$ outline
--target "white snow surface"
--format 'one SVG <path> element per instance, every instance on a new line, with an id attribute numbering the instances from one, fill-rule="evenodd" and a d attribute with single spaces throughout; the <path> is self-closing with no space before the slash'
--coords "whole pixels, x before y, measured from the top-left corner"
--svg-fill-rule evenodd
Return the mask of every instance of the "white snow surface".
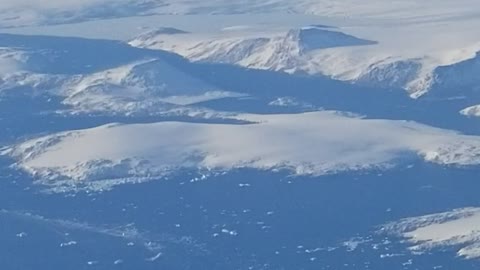
<path id="1" fill-rule="evenodd" d="M 32 73 L 24 70 L 17 65 L 11 65 L 0 69 L 0 91 L 15 91 L 15 87 L 28 86 L 35 92 L 63 98 L 63 103 L 69 107 L 69 112 L 75 114 L 141 115 L 171 114 L 169 115 L 188 114 L 192 116 L 206 114 L 212 115 L 216 113 L 202 108 L 189 107 L 187 106 L 206 101 L 231 97 L 243 97 L 243 94 L 221 90 L 185 73 L 162 60 L 153 59 L 133 63 L 90 74 L 80 74 L 68 75 Z M 6 57 L 10 54 L 5 53 L 5 58 L 0 53 L 0 64 L 4 62 L 9 63 L 13 62 L 12 57 Z"/>
<path id="2" fill-rule="evenodd" d="M 460 111 L 460 113 L 466 116 L 471 117 L 480 117 L 480 105 L 475 105 L 466 108 Z"/>
<path id="3" fill-rule="evenodd" d="M 467 17 L 452 21 L 448 20 L 437 22 L 406 22 L 394 20 L 390 23 L 374 21 L 358 25 L 344 25 L 338 28 L 319 26 L 308 26 L 291 29 L 266 29 L 260 26 L 256 27 L 221 30 L 210 33 L 188 33 L 173 35 L 162 34 L 154 35 L 150 32 L 130 41 L 131 46 L 172 51 L 194 61 L 216 62 L 234 64 L 250 68 L 316 75 L 324 75 L 341 80 L 378 86 L 401 88 L 406 89 L 413 98 L 417 98 L 435 88 L 451 88 L 455 91 L 472 86 L 480 82 L 477 75 L 480 66 L 477 53 L 480 49 L 480 38 L 473 34 L 480 25 L 480 20 Z"/>
<path id="4" fill-rule="evenodd" d="M 173 67 L 161 60 L 149 60 L 151 61 L 140 62 L 88 75 L 78 76 L 63 86 L 59 95 L 67 97 L 63 103 L 73 106 L 76 111 L 85 112 L 115 112 L 129 114 L 133 114 L 141 112 L 153 114 L 157 112 L 162 112 L 171 105 L 190 105 L 205 101 L 229 97 L 242 97 L 242 94 L 234 93 L 220 90 L 196 78 L 192 77 Z"/>
<path id="5" fill-rule="evenodd" d="M 449 165 L 480 165 L 480 137 L 467 136 L 406 121 L 375 120 L 347 117 L 334 112 L 325 112 L 279 115 L 240 115 L 238 119 L 249 120 L 252 124 L 217 124 L 174 122 L 164 122 L 149 124 L 112 124 L 91 129 L 65 132 L 27 141 L 7 148 L 2 153 L 16 159 L 16 166 L 31 174 L 42 184 L 69 189 L 84 185 L 92 189 L 107 189 L 120 183 L 137 182 L 161 178 L 182 169 L 204 170 L 221 172 L 239 168 L 251 168 L 263 170 L 288 170 L 297 175 L 320 175 L 349 170 L 362 170 L 376 168 L 387 168 L 395 164 L 399 159 L 410 158 L 416 154 L 431 162 Z"/>
<path id="6" fill-rule="evenodd" d="M 294 13 L 299 14 L 313 14 L 319 16 L 353 17 L 382 18 L 395 18 L 422 21 L 426 19 L 435 19 L 447 17 L 455 17 L 459 14 L 472 17 L 478 15 L 478 1 L 472 0 L 461 0 L 457 1 L 441 0 L 410 1 L 396 0 L 387 1 L 379 0 L 358 1 L 354 0 L 269 0 L 265 1 L 255 0 L 239 0 L 235 1 L 223 0 L 209 0 L 201 1 L 179 0 L 65 0 L 2 0 L 0 4 L 0 21 L 2 26 L 7 27 L 24 25 L 58 23 L 93 19 L 154 14 L 261 14 L 269 13 L 288 14 Z"/>
<path id="7" fill-rule="evenodd" d="M 416 252 L 425 252 L 433 249 L 445 247 L 453 247 L 458 248 L 457 254 L 467 259 L 476 259 L 480 258 L 480 208 L 468 208 L 458 209 L 442 213 L 404 219 L 398 222 L 391 223 L 383 227 L 383 230 L 393 233 L 397 233 L 404 237 L 411 244 L 410 249 Z"/>
<path id="8" fill-rule="evenodd" d="M 434 89 L 443 88 L 458 92 L 480 82 L 478 71 L 480 67 L 477 54 L 480 49 L 480 39 L 476 33 L 480 26 L 480 2 L 473 0 L 436 0 L 414 1 L 394 0 L 390 1 L 376 0 L 360 1 L 352 0 L 270 0 L 266 1 L 252 0 L 229 1 L 225 0 L 192 1 L 182 0 L 153 0 L 135 1 L 131 0 L 115 1 L 111 0 L 65 1 L 50 0 L 44 1 L 18 1 L 4 0 L 5 4 L 0 5 L 0 25 L 11 27 L 22 25 L 43 25 L 94 20 L 94 24 L 63 25 L 69 30 L 58 28 L 44 29 L 18 28 L 13 32 L 22 33 L 53 34 L 63 32 L 68 35 L 99 36 L 103 38 L 117 38 L 126 33 L 134 35 L 146 29 L 149 33 L 131 41 L 131 45 L 172 51 L 193 60 L 228 63 L 254 68 L 328 76 L 341 80 L 391 88 L 403 88 L 415 99 Z M 327 25 L 335 27 L 312 32 L 308 22 L 312 25 Z M 307 24 L 299 26 L 299 20 Z M 128 17 L 138 15 L 143 17 Z"/>

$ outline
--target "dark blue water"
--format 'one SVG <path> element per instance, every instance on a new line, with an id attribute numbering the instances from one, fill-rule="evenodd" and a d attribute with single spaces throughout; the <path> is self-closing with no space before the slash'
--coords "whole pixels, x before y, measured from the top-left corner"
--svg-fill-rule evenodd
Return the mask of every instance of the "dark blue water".
<path id="1" fill-rule="evenodd" d="M 242 170 L 191 182 L 196 173 L 183 172 L 170 179 L 135 185 L 125 185 L 103 194 L 47 195 L 31 187 L 27 177 L 11 173 L 2 174 L 0 204 L 5 211 L 0 215 L 1 263 L 9 269 L 285 269 L 426 269 L 441 265 L 448 269 L 472 269 L 480 264 L 475 261 L 465 261 L 455 257 L 455 250 L 440 250 L 432 254 L 412 256 L 395 237 L 374 234 L 379 225 L 405 217 L 441 212 L 460 207 L 478 206 L 479 170 L 448 168 L 420 163 L 411 168 L 399 168 L 386 172 L 372 172 L 360 174 L 344 174 L 312 178 L 292 178 L 285 174 Z M 351 252 L 342 243 L 356 236 L 371 240 Z M 393 243 L 373 249 L 372 244 L 381 242 L 387 236 Z M 128 238 L 129 227 L 139 231 L 136 237 Z M 150 250 L 146 245 L 151 241 L 163 248 Z M 403 255 L 386 259 L 380 256 L 394 253 Z M 65 247 L 59 245 L 75 240 L 77 244 Z M 114 228 L 127 235 L 111 233 Z M 158 260 L 148 260 L 162 252 Z M 402 265 L 410 259 L 414 259 L 411 265 Z M 25 237 L 17 236 L 22 232 L 26 233 Z M 121 264 L 113 264 L 118 260 L 122 260 Z"/>

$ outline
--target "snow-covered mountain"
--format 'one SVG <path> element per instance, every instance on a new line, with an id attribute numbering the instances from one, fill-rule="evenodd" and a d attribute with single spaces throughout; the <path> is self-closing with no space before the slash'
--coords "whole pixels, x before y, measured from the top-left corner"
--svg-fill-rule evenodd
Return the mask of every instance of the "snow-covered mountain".
<path id="1" fill-rule="evenodd" d="M 344 7 L 347 15 L 349 11 L 356 15 L 343 17 L 333 12 L 331 17 L 312 17 L 310 26 L 289 28 L 287 23 L 280 25 L 272 25 L 255 21 L 241 25 L 233 23 L 229 26 L 223 25 L 206 31 L 187 29 L 189 33 L 183 33 L 175 35 L 151 32 L 129 41 L 132 46 L 172 51 L 194 61 L 229 63 L 251 68 L 326 76 L 345 81 L 389 88 L 403 88 L 415 99 L 434 89 L 440 89 L 443 94 L 459 91 L 467 91 L 478 82 L 478 57 L 477 53 L 480 49 L 480 41 L 474 31 L 480 26 L 480 22 L 474 14 L 478 5 L 467 1 L 462 5 L 455 7 L 445 1 L 436 2 L 435 8 L 424 10 L 416 10 L 424 4 L 389 2 L 390 8 L 374 1 L 375 5 L 369 5 L 355 12 L 351 7 L 358 7 L 353 3 L 338 4 L 333 3 L 324 9 Z M 465 8 L 471 3 L 472 10 L 457 11 L 463 16 L 454 16 L 456 10 Z M 292 25 L 298 24 L 298 18 L 285 16 L 285 21 L 292 20 Z M 388 20 L 384 20 L 380 14 L 374 10 L 383 8 Z M 321 1 L 314 4 L 321 6 L 326 3 Z"/>
<path id="2" fill-rule="evenodd" d="M 283 35 L 263 36 L 232 37 L 222 38 L 215 37 L 210 40 L 194 42 L 188 40 L 188 34 L 173 36 L 155 31 L 141 35 L 128 43 L 134 46 L 144 48 L 152 48 L 168 50 L 178 53 L 194 61 L 200 61 L 220 63 L 236 64 L 252 68 L 294 72 L 298 70 L 307 70 L 312 51 L 338 47 L 361 46 L 376 44 L 374 42 L 358 38 L 320 26 L 312 26 L 299 29 L 290 30 Z"/>
<path id="3" fill-rule="evenodd" d="M 122 20 L 127 26 L 129 19 L 136 24 L 133 35 L 140 29 L 165 26 L 133 39 L 130 44 L 141 47 L 169 50 L 193 60 L 235 64 L 251 68 L 322 75 L 345 81 L 389 88 L 403 88 L 415 99 L 434 89 L 459 89 L 463 91 L 477 82 L 475 63 L 480 41 L 474 34 L 480 25 L 478 18 L 478 3 L 472 0 L 465 0 L 453 3 L 447 0 L 414 2 L 369 0 L 367 4 L 360 4 L 352 0 L 342 1 L 324 0 L 320 1 L 304 0 L 300 1 L 282 0 L 263 1 L 253 0 L 232 1 L 219 0 L 197 1 L 117 1 L 105 0 L 73 1 L 49 1 L 44 2 L 7 1 L 0 9 L 0 25 L 14 27 L 22 24 L 31 25 L 77 22 L 109 18 L 130 17 Z M 206 25 L 202 14 L 230 15 L 223 16 L 217 26 L 214 20 L 210 20 L 213 25 Z M 269 24 L 270 17 L 284 17 L 282 26 Z M 107 30 L 99 33 L 120 32 L 112 27 L 113 21 L 105 20 Z M 298 21 L 308 21 L 320 27 L 298 27 Z M 150 25 L 138 24 L 138 15 L 143 15 Z M 182 20 L 169 20 L 168 14 L 177 14 Z M 186 17 L 193 23 L 186 23 L 184 14 L 195 15 Z M 241 25 L 235 16 L 244 16 Z M 165 22 L 179 25 L 164 26 Z M 324 28 L 325 23 L 334 27 Z M 186 25 L 190 28 L 180 31 Z M 470 72 L 463 72 L 465 68 Z M 464 75 L 456 76 L 460 72 Z"/>

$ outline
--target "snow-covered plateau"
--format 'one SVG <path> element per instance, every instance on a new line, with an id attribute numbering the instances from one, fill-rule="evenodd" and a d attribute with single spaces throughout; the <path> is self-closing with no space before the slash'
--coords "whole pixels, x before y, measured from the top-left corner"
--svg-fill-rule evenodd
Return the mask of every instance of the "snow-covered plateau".
<path id="1" fill-rule="evenodd" d="M 480 164 L 480 137 L 467 136 L 410 122 L 382 120 L 372 120 L 342 116 L 334 112 L 314 112 L 301 114 L 281 115 L 243 115 L 237 116 L 251 124 L 219 124 L 168 122 L 124 125 L 112 124 L 91 129 L 64 132 L 27 141 L 4 149 L 2 153 L 16 159 L 15 166 L 31 174 L 41 183 L 52 186 L 84 186 L 107 190 L 112 185 L 131 181 L 135 182 L 159 178 L 182 169 L 197 169 L 201 171 L 226 171 L 238 168 L 251 168 L 263 170 L 291 170 L 293 174 L 306 175 L 319 175 L 351 170 L 361 170 L 393 167 L 398 160 L 411 161 L 415 154 L 430 162 L 446 165 L 468 166 Z"/>

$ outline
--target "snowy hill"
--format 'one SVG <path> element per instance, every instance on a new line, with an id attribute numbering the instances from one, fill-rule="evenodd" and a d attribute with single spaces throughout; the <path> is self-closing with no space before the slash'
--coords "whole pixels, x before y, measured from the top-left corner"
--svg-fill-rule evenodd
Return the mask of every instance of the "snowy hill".
<path id="1" fill-rule="evenodd" d="M 59 51 L 49 49 L 45 55 L 29 49 L 4 49 L 0 55 L 0 62 L 5 64 L 0 73 L 0 94 L 7 94 L 11 95 L 28 93 L 32 96 L 41 95 L 49 95 L 56 98 L 60 98 L 68 111 L 75 114 L 86 113 L 109 115 L 176 115 L 180 114 L 195 115 L 216 114 L 206 109 L 189 107 L 197 103 L 229 97 L 240 97 L 245 95 L 223 90 L 202 81 L 169 64 L 167 59 L 153 58 L 149 60 L 139 60 L 101 71 L 66 72 L 60 73 L 55 70 L 49 72 L 49 68 L 56 68 L 55 61 L 62 62 L 62 57 L 52 60 Z M 75 56 L 63 56 L 69 61 L 76 62 Z"/>
<path id="2" fill-rule="evenodd" d="M 129 42 L 133 46 L 137 47 L 169 50 L 180 54 L 194 61 L 200 61 L 218 63 L 236 64 L 252 68 L 266 69 L 278 71 L 304 70 L 308 64 L 313 52 L 317 50 L 340 47 L 361 46 L 372 45 L 377 42 L 362 39 L 323 27 L 315 26 L 290 30 L 285 33 L 273 33 L 263 36 L 256 33 L 227 33 L 222 36 L 214 36 L 206 40 L 195 40 L 196 36 L 187 34 L 172 36 L 162 33 L 154 35 L 150 32 L 139 36 Z"/>
<path id="3" fill-rule="evenodd" d="M 68 131 L 31 140 L 6 149 L 3 154 L 9 155 L 17 161 L 16 165 L 34 176 L 38 182 L 59 190 L 82 188 L 103 190 L 122 183 L 137 182 L 161 178 L 182 169 L 197 169 L 203 171 L 227 171 L 237 168 L 252 168 L 264 170 L 291 170 L 294 174 L 320 175 L 351 170 L 365 170 L 373 168 L 387 168 L 402 159 L 411 160 L 410 154 L 417 154 L 430 162 L 449 165 L 480 165 L 480 137 L 466 136 L 414 123 L 383 120 L 367 120 L 342 116 L 331 112 L 312 113 L 291 115 L 240 115 L 240 119 L 253 122 L 247 125 L 225 124 L 200 124 L 177 122 L 125 125 L 108 125 L 86 130 Z"/>
<path id="4" fill-rule="evenodd" d="M 345 81 L 388 88 L 404 88 L 413 98 L 418 98 L 433 89 L 467 91 L 477 82 L 477 53 L 480 49 L 480 40 L 475 34 L 480 22 L 475 14 L 480 13 L 480 4 L 466 0 L 459 4 L 443 1 L 417 3 L 401 1 L 370 1 L 369 4 L 359 5 L 353 1 L 339 3 L 332 1 L 301 2 L 296 5 L 295 13 L 308 5 L 308 11 L 318 16 L 300 17 L 284 15 L 284 23 L 267 24 L 254 15 L 248 16 L 252 21 L 241 25 L 235 19 L 228 27 L 228 17 L 221 26 L 202 29 L 185 29 L 191 33 L 178 35 L 141 35 L 129 43 L 135 46 L 173 51 L 194 61 L 202 61 L 228 63 L 253 68 L 316 75 L 322 75 Z M 275 1 L 275 6 L 282 6 L 290 1 Z M 308 27 L 298 27 L 299 22 L 309 20 L 311 24 L 302 24 Z M 326 29 L 323 25 L 330 25 Z"/>
<path id="5" fill-rule="evenodd" d="M 62 86 L 57 95 L 65 97 L 64 103 L 71 106 L 76 110 L 87 112 L 121 113 L 128 114 L 153 114 L 160 113 L 174 109 L 178 105 L 189 105 L 209 100 L 230 97 L 241 97 L 241 94 L 222 91 L 184 73 L 172 67 L 161 60 L 153 60 L 133 64 L 84 76 L 75 76 Z"/>
<path id="6" fill-rule="evenodd" d="M 413 97 L 419 97 L 433 89 L 467 88 L 478 82 L 476 52 L 480 47 L 474 44 L 479 41 L 466 36 L 458 37 L 457 43 L 463 44 L 453 48 L 449 43 L 440 44 L 437 49 L 429 38 L 438 30 L 438 26 L 422 25 L 414 27 L 403 25 L 401 33 L 386 33 L 387 27 L 368 32 L 369 27 L 348 28 L 349 31 L 360 35 L 343 34 L 342 29 L 320 28 L 314 26 L 285 31 L 267 31 L 263 29 L 248 29 L 241 31 L 226 31 L 204 35 L 198 34 L 166 35 L 141 35 L 129 43 L 133 46 L 167 50 L 184 56 L 194 61 L 234 64 L 251 68 L 264 69 L 294 73 L 304 73 L 314 75 L 323 75 L 346 81 L 389 88 L 403 88 Z M 455 35 L 469 35 L 469 32 L 460 32 Z M 417 38 L 417 43 L 408 42 Z M 423 33 L 425 37 L 418 37 Z M 461 77 L 454 74 L 461 73 Z"/>
<path id="7" fill-rule="evenodd" d="M 336 31 L 328 30 L 321 27 L 313 26 L 291 30 L 283 35 L 264 36 L 238 37 L 228 37 L 224 39 L 215 37 L 211 40 L 201 41 L 190 43 L 186 34 L 172 37 L 173 41 L 169 41 L 169 36 L 162 33 L 155 35 L 149 32 L 140 36 L 129 42 L 132 46 L 144 48 L 152 48 L 168 50 L 178 53 L 194 61 L 203 61 L 217 63 L 221 63 L 238 64 L 247 67 L 280 71 L 287 71 L 305 68 L 308 63 L 309 53 L 316 50 L 339 47 L 360 46 L 376 44 L 375 42 L 361 39 Z"/>

